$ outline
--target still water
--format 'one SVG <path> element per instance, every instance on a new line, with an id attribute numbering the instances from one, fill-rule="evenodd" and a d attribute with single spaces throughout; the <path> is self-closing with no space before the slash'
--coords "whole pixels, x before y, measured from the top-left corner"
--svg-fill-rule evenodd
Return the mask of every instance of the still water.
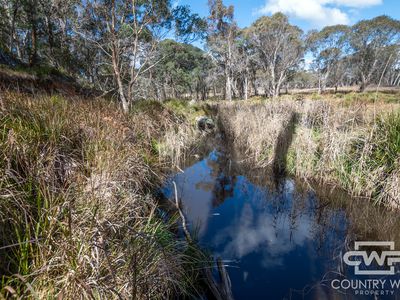
<path id="1" fill-rule="evenodd" d="M 389 281 L 382 287 L 354 289 L 346 289 L 347 281 L 343 282 L 345 288 L 336 289 L 332 288 L 332 280 L 336 279 L 334 286 L 339 285 L 344 279 L 353 280 L 353 284 L 358 284 L 358 280 L 362 280 L 362 284 L 367 284 L 369 279 L 400 279 L 399 275 L 385 276 L 354 276 L 354 268 L 344 264 L 342 258 L 344 252 L 353 247 L 355 239 L 368 239 L 397 237 L 398 230 L 394 229 L 394 234 L 388 234 L 398 223 L 388 225 L 389 230 L 383 226 L 377 225 L 385 234 L 376 231 L 368 217 L 387 213 L 379 211 L 364 211 L 356 207 L 351 208 L 338 204 L 340 200 L 332 200 L 320 195 L 308 185 L 296 182 L 292 179 L 270 180 L 270 176 L 260 171 L 245 167 L 225 153 L 213 149 L 204 159 L 194 163 L 167 180 L 163 192 L 169 199 L 174 199 L 174 191 L 172 181 L 176 181 L 177 189 L 190 229 L 196 236 L 201 246 L 209 250 L 215 257 L 221 257 L 225 263 L 232 283 L 232 290 L 235 299 L 400 299 L 400 289 L 388 289 Z M 361 295 L 372 290 L 379 292 L 379 296 Z M 335 192 L 330 192 L 336 199 L 343 197 Z"/>

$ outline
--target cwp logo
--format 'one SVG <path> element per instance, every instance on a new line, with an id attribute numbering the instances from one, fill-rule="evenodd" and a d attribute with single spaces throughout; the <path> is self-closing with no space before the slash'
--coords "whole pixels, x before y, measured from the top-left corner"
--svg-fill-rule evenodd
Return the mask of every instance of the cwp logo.
<path id="1" fill-rule="evenodd" d="M 395 242 L 379 241 L 355 241 L 355 250 L 346 252 L 343 257 L 344 262 L 349 266 L 355 266 L 355 275 L 395 275 L 395 263 L 400 262 L 400 251 L 395 251 Z M 368 252 L 359 248 L 364 247 L 383 247 L 380 256 L 376 251 L 372 251 L 368 256 Z M 389 268 L 384 270 L 380 269 L 368 269 L 374 261 L 376 261 L 377 265 L 381 267 L 385 266 Z M 360 265 L 363 264 L 368 268 L 365 270 L 360 270 Z"/>

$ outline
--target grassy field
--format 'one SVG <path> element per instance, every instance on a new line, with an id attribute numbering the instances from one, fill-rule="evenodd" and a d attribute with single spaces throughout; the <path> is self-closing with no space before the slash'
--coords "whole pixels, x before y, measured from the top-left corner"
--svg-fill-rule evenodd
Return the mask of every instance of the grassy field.
<path id="1" fill-rule="evenodd" d="M 305 179 L 316 179 L 321 182 L 332 183 L 348 191 L 351 195 L 364 197 L 392 207 L 400 207 L 400 95 L 380 93 L 352 93 L 336 95 L 305 95 L 283 96 L 277 102 L 258 98 L 248 102 L 225 103 L 218 106 L 220 121 L 231 141 L 259 167 L 271 167 L 275 173 L 286 173 Z"/>
<path id="2" fill-rule="evenodd" d="M 194 122 L 185 117 L 201 113 L 201 109 L 182 107 L 180 111 L 176 109 L 178 103 L 141 102 L 134 106 L 130 114 L 124 116 L 115 104 L 99 99 L 64 98 L 60 96 L 30 96 L 13 92 L 1 93 L 0 119 L 0 199 L 0 297 L 45 298 L 75 299 L 80 298 L 112 299 L 116 298 L 161 299 L 193 293 L 198 282 L 194 269 L 198 267 L 195 257 L 202 256 L 192 246 L 177 238 L 175 232 L 177 218 L 167 218 L 162 214 L 152 192 L 160 183 L 164 174 L 173 167 L 177 159 L 195 138 Z M 174 141 L 179 137 L 179 143 Z"/>

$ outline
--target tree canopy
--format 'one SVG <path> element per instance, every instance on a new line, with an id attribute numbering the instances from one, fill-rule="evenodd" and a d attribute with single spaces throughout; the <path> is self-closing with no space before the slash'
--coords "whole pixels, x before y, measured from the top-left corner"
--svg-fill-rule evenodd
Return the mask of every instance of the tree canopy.
<path id="1" fill-rule="evenodd" d="M 288 17 L 281 13 L 261 17 L 247 28 L 241 28 L 236 24 L 234 7 L 225 5 L 222 0 L 208 0 L 209 16 L 205 19 L 191 12 L 190 7 L 176 5 L 170 0 L 98 0 L 94 1 L 68 0 L 0 0 L 0 61 L 14 67 L 18 64 L 31 67 L 52 67 L 118 99 L 126 112 L 136 99 L 151 98 L 161 100 L 172 98 L 203 99 L 210 97 L 225 99 L 244 98 L 262 93 L 269 97 L 277 97 L 284 89 L 301 87 L 316 88 L 322 93 L 325 89 L 356 85 L 362 91 L 370 85 L 381 85 L 400 86 L 400 22 L 387 16 L 379 16 L 369 20 L 362 20 L 352 26 L 336 25 L 305 33 L 298 27 L 290 23 Z M 201 48 L 193 46 L 194 41 L 205 46 Z"/>

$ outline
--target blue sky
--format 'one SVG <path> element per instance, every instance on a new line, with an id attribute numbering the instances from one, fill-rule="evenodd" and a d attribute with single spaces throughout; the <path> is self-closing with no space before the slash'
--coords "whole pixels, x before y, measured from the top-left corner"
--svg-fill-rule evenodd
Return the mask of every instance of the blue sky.
<path id="1" fill-rule="evenodd" d="M 259 17 L 263 15 L 270 15 L 276 11 L 280 11 L 288 15 L 292 23 L 297 25 L 305 31 L 312 29 L 319 29 L 327 25 L 342 23 L 350 25 L 356 23 L 358 20 L 372 18 L 379 15 L 385 14 L 400 20 L 400 0 L 224 0 L 225 5 L 234 5 L 235 9 L 235 17 L 240 27 L 244 27 L 248 26 Z M 207 0 L 176 0 L 175 2 L 180 5 L 189 5 L 192 11 L 206 17 L 208 12 Z"/>

